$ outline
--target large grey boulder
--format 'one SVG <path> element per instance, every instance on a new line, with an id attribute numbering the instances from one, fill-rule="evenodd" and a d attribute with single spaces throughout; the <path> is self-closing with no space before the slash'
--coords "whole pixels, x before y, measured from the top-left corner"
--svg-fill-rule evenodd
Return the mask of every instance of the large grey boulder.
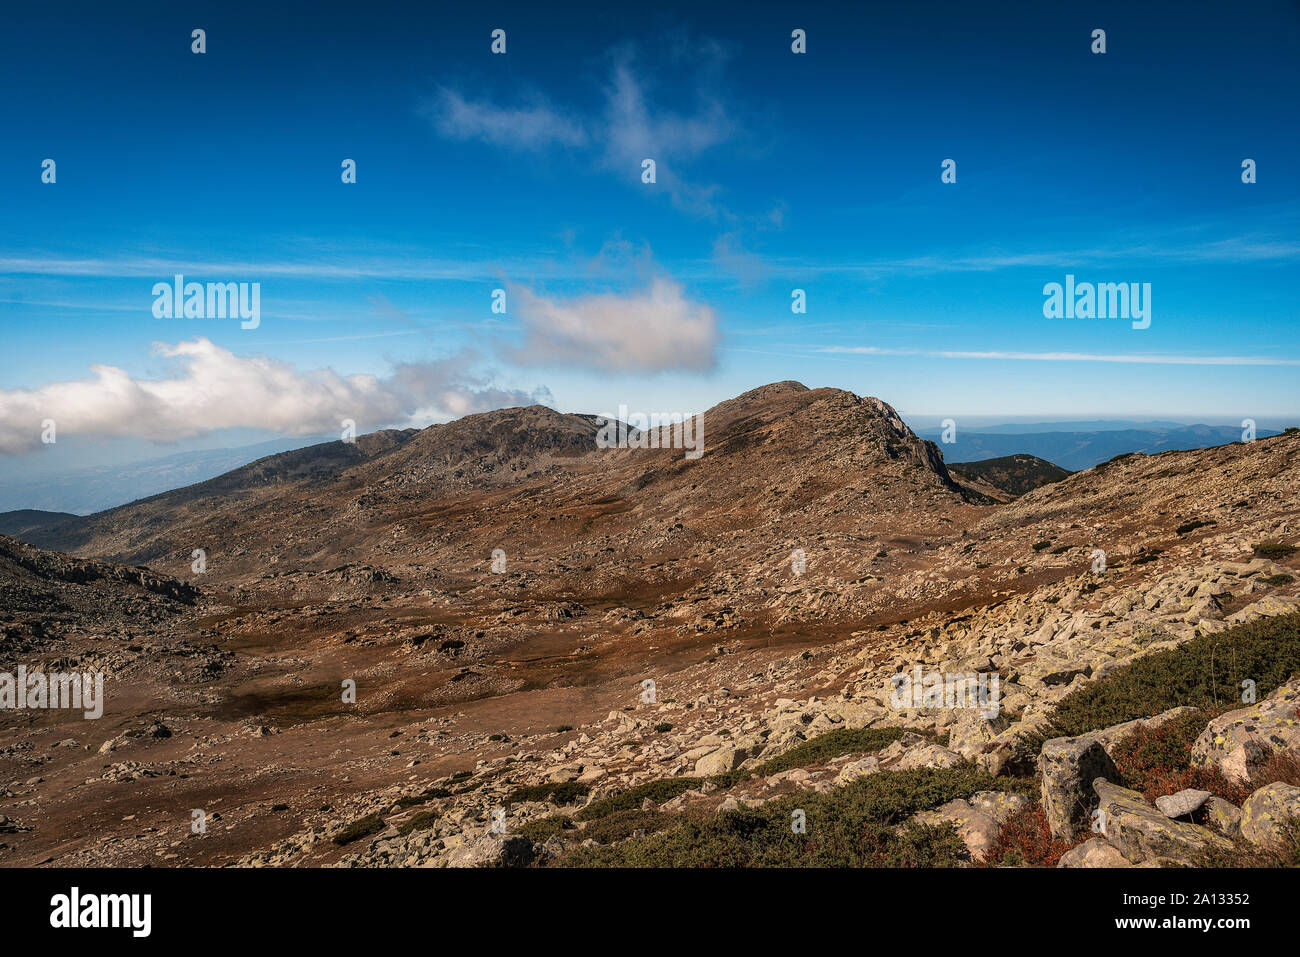
<path id="1" fill-rule="evenodd" d="M 695 764 L 694 771 L 697 776 L 706 777 L 726 773 L 740 766 L 748 756 L 748 750 L 745 748 L 727 745 L 702 757 Z"/>
<path id="2" fill-rule="evenodd" d="M 1148 804 L 1141 794 L 1098 778 L 1093 785 L 1098 797 L 1099 824 L 1103 836 L 1132 863 L 1141 864 L 1159 858 L 1195 864 L 1204 853 L 1214 849 L 1231 850 L 1231 843 L 1212 830 L 1189 823 L 1172 820 L 1158 809 Z"/>
<path id="3" fill-rule="evenodd" d="M 1092 737 L 1081 736 L 1072 738 L 1055 738 L 1044 743 L 1040 757 L 1041 801 L 1051 833 L 1057 838 L 1072 839 L 1089 828 L 1091 811 L 1097 806 L 1097 797 L 1092 785 L 1096 778 L 1119 778 L 1119 773 L 1113 761 L 1099 742 Z"/>
<path id="4" fill-rule="evenodd" d="M 1244 802 L 1241 811 L 1240 830 L 1243 837 L 1254 845 L 1262 847 L 1276 847 L 1282 843 L 1284 836 L 1284 826 L 1288 821 L 1295 820 L 1300 824 L 1300 787 L 1276 781 L 1256 791 Z"/>
<path id="5" fill-rule="evenodd" d="M 1113 845 L 1101 837 L 1095 837 L 1079 845 L 1062 855 L 1057 866 L 1061 868 L 1126 868 L 1134 865 Z"/>
<path id="6" fill-rule="evenodd" d="M 508 835 L 488 834 L 477 838 L 468 838 L 453 848 L 447 859 L 447 865 L 451 867 L 481 867 L 499 864 L 508 867 L 526 867 L 534 858 L 534 843 L 521 835 Z"/>
<path id="7" fill-rule="evenodd" d="M 1192 750 L 1192 766 L 1216 768 L 1235 783 L 1249 783 L 1276 750 L 1300 755 L 1300 678 L 1295 677 L 1257 704 L 1229 712 L 1211 721 L 1194 743 Z"/>

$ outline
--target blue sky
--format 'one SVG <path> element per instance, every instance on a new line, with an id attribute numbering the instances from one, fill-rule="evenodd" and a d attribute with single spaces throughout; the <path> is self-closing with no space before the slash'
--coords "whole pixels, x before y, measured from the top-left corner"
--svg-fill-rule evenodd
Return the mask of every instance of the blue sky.
<path id="1" fill-rule="evenodd" d="M 748 5 L 655 4 L 634 13 L 607 4 L 467 5 L 461 10 L 377 2 L 359 5 L 137 4 L 127 13 L 98 4 L 53 4 L 13 11 L 0 45 L 0 125 L 0 325 L 0 454 L 11 468 L 133 457 L 288 433 L 320 434 L 351 413 L 362 431 L 541 399 L 563 410 L 697 410 L 765 382 L 789 378 L 883 397 L 919 426 L 938 418 L 1150 418 L 1291 425 L 1298 418 L 1300 213 L 1295 102 L 1300 86 L 1300 16 L 1294 3 L 1064 4 Z M 151 288 L 180 272 L 190 281 L 261 283 L 261 325 L 246 331 L 232 319 L 155 319 Z M 1043 287 L 1069 274 L 1081 281 L 1151 283 L 1151 328 L 1134 330 L 1126 319 L 1045 319 Z M 47 415 L 60 424 L 56 446 L 32 440 Z M 790 52 L 792 29 L 807 30 L 807 54 Z M 492 29 L 506 29 L 506 55 L 490 53 Z M 191 53 L 192 29 L 206 29 L 207 53 Z M 1258 182 L 1241 183 L 1242 159 L 1256 160 Z M 941 161 L 956 160 L 957 183 L 940 182 Z M 656 159 L 657 183 L 640 181 L 644 157 Z M 340 182 L 343 159 L 357 161 L 357 183 Z M 1093 29 L 1106 30 L 1106 54 L 1090 53 Z M 790 310 L 794 288 L 807 291 L 807 314 Z M 491 313 L 494 288 L 507 290 L 505 315 Z M 57 182 L 41 183 L 43 159 L 57 161 Z"/>

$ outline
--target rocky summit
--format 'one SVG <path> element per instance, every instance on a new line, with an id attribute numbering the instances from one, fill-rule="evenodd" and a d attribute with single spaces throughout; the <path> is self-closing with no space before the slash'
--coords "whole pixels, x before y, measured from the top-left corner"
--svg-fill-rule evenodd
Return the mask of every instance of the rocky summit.
<path id="1" fill-rule="evenodd" d="M 1300 493 L 1300 432 L 1200 450 L 1127 455 L 1076 473 L 1025 455 L 948 469 L 939 446 L 918 438 L 884 400 L 780 381 L 699 412 L 704 454 L 687 458 L 665 425 L 654 441 L 601 449 L 598 418 L 533 406 L 479 414 L 420 430 L 386 431 L 267 457 L 214 479 L 87 516 L 25 511 L 0 527 L 0 619 L 6 661 L 28 674 L 0 676 L 0 864 L 91 865 L 405 866 L 846 865 L 1104 867 L 1272 865 L 1300 860 Z M 22 707 L 34 673 L 103 674 L 104 716 L 94 721 L 71 709 Z"/>

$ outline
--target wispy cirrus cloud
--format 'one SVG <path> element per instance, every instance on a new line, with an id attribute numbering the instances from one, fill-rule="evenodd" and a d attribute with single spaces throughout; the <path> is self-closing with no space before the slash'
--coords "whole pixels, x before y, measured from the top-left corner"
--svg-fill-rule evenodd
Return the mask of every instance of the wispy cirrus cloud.
<path id="1" fill-rule="evenodd" d="M 490 264 L 471 260 L 437 259 L 397 253 L 390 257 L 344 259 L 332 253 L 323 253 L 319 258 L 296 261 L 273 259 L 257 260 L 164 258 L 145 255 L 125 255 L 75 259 L 56 256 L 0 256 L 0 275 L 118 278 L 145 277 L 152 279 L 166 279 L 178 272 L 200 276 L 245 276 L 257 279 L 272 277 L 299 279 L 351 281 L 369 279 L 422 280 L 480 280 L 492 278 L 497 268 Z"/>
<path id="2" fill-rule="evenodd" d="M 479 140 L 497 146 L 526 151 L 534 151 L 558 145 L 572 147 L 583 146 L 589 141 L 588 133 L 578 120 L 564 115 L 541 99 L 527 106 L 502 107 L 483 101 L 468 102 L 459 92 L 443 87 L 423 109 L 442 135 L 455 140 Z"/>
<path id="3" fill-rule="evenodd" d="M 1005 270 L 1030 268 L 1056 271 L 1097 266 L 1114 267 L 1216 264 L 1262 264 L 1294 262 L 1300 260 L 1300 243 L 1241 236 L 1224 238 L 1215 242 L 1130 245 L 1126 246 L 1061 248 L 1049 251 L 998 250 L 974 253 L 963 251 L 873 259 L 834 259 L 802 260 L 767 258 L 762 263 L 767 273 L 784 277 L 829 276 L 874 280 L 894 276 L 922 276 L 956 273 L 989 273 Z"/>
<path id="4" fill-rule="evenodd" d="M 710 70 L 714 74 L 695 86 L 696 97 L 689 110 L 674 110 L 654 101 L 648 79 L 637 70 L 630 52 L 617 55 L 602 93 L 603 107 L 600 113 L 585 117 L 579 110 L 557 106 L 535 95 L 521 104 L 505 105 L 482 99 L 470 101 L 457 91 L 443 87 L 419 108 L 442 136 L 459 141 L 476 141 L 521 152 L 541 152 L 558 146 L 583 151 L 593 165 L 630 184 L 641 186 L 642 160 L 653 159 L 656 164 L 656 188 L 667 193 L 675 207 L 694 216 L 735 219 L 718 201 L 721 186 L 689 179 L 684 171 L 700 156 L 734 140 L 743 129 L 717 89 L 716 65 Z M 711 57 L 699 57 L 699 62 L 715 64 L 722 60 L 715 44 L 707 46 Z M 680 61 L 691 51 L 677 49 Z"/>
<path id="5" fill-rule="evenodd" d="M 387 376 L 340 374 L 331 369 L 302 370 L 289 363 L 258 355 L 240 357 L 202 337 L 172 345 L 155 344 L 154 353 L 172 361 L 170 374 L 156 378 L 135 377 L 117 366 L 92 365 L 90 378 L 52 383 L 35 389 L 0 390 L 0 453 L 19 454 L 41 447 L 42 422 L 53 419 L 60 443 L 68 436 L 98 438 L 129 437 L 167 443 L 225 428 L 265 428 L 285 435 L 308 435 L 337 431 L 343 419 L 353 419 L 362 430 L 390 425 L 416 426 L 491 409 L 550 401 L 550 394 L 543 386 L 532 392 L 499 388 L 468 371 L 476 357 L 468 353 L 435 362 L 397 364 Z"/>
<path id="6" fill-rule="evenodd" d="M 813 350 L 814 354 L 889 356 L 914 356 L 934 358 L 1019 361 L 1062 362 L 1088 362 L 1130 364 L 1230 366 L 1300 366 L 1300 359 L 1281 358 L 1262 356 L 1214 356 L 1087 353 L 1063 351 L 1046 352 L 930 350 L 871 347 L 830 346 Z"/>

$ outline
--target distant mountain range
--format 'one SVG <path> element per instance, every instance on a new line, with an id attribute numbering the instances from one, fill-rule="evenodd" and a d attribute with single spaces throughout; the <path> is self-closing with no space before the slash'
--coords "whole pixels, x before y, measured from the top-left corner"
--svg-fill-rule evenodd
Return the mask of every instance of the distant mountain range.
<path id="1" fill-rule="evenodd" d="M 8 477 L 0 479 L 0 510 L 37 510 L 88 514 L 156 494 L 207 480 L 269 455 L 291 450 L 321 441 L 311 437 L 286 437 L 241 447 L 191 451 L 125 464 L 100 466 L 15 480 Z"/>
<path id="2" fill-rule="evenodd" d="M 947 463 L 960 463 L 1023 454 L 1032 455 L 1070 471 L 1086 469 L 1124 453 L 1139 452 L 1150 454 L 1164 451 L 1201 449 L 1241 441 L 1243 429 L 1233 426 L 1193 425 L 1128 429 L 1056 430 L 1013 433 L 1007 430 L 1017 426 L 993 426 L 970 431 L 958 428 L 955 443 L 943 443 L 941 429 L 920 430 L 917 435 L 937 442 Z M 1259 429 L 1256 437 L 1263 438 L 1279 434 L 1276 430 Z M 1051 426 L 1067 426 L 1073 423 L 1055 423 Z"/>
<path id="3" fill-rule="evenodd" d="M 1241 440 L 1241 429 L 1234 426 L 1189 425 L 1158 421 L 1082 420 L 1063 422 L 989 425 L 967 430 L 958 428 L 956 443 L 943 443 L 941 429 L 917 429 L 916 435 L 937 443 L 946 463 L 965 463 L 1017 455 L 1031 455 L 1071 472 L 1085 469 L 1124 453 L 1199 449 Z M 270 455 L 306 447 L 323 441 L 322 437 L 286 437 L 240 447 L 192 451 L 120 465 L 106 465 L 15 480 L 8 477 L 0 479 L 0 512 L 32 510 L 86 515 L 168 491 L 204 482 Z M 1257 434 L 1261 438 L 1279 434 L 1276 430 L 1260 429 Z"/>

